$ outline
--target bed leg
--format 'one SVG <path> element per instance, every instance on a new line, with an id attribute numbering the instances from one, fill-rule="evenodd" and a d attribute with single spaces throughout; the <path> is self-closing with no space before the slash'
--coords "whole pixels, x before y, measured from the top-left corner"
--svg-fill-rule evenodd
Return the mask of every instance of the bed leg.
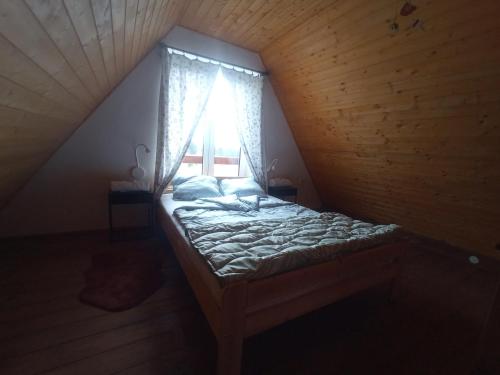
<path id="1" fill-rule="evenodd" d="M 242 353 L 243 337 L 229 336 L 227 337 L 221 337 L 218 341 L 217 375 L 240 375 Z"/>
<path id="2" fill-rule="evenodd" d="M 245 321 L 245 311 L 247 300 L 247 282 L 233 285 L 224 290 L 221 315 L 221 329 L 217 338 L 218 344 L 217 375 L 239 375 L 240 373 L 244 335 Z"/>

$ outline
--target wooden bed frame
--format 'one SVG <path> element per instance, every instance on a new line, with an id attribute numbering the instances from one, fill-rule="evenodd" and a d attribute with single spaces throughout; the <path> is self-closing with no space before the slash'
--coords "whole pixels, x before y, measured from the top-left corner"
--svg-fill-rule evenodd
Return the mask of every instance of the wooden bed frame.
<path id="1" fill-rule="evenodd" d="M 305 267 L 262 279 L 237 282 L 222 286 L 203 258 L 190 244 L 180 223 L 162 207 L 158 210 L 159 222 L 166 234 L 180 264 L 217 339 L 218 344 L 217 375 L 240 375 L 242 348 L 244 338 L 257 334 L 292 319 L 368 288 L 393 281 L 397 275 L 399 270 L 398 261 L 406 244 L 401 242 L 383 245 L 346 255 L 336 257 L 333 261 Z"/>

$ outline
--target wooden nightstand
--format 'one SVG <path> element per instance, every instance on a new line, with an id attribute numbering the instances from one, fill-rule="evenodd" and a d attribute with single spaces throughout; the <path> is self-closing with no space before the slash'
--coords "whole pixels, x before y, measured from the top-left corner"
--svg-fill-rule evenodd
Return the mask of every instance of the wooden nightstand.
<path id="1" fill-rule="evenodd" d="M 292 202 L 297 203 L 298 191 L 297 187 L 289 185 L 287 186 L 268 186 L 268 194 L 277 198 L 288 201 Z"/>
<path id="2" fill-rule="evenodd" d="M 148 218 L 148 226 L 136 228 L 145 234 L 141 235 L 151 236 L 154 232 L 154 194 L 147 191 L 109 191 L 108 196 L 108 207 L 109 221 L 110 239 L 112 240 L 117 239 L 115 235 L 119 232 L 113 225 L 113 206 L 116 205 L 143 204 L 147 204 L 148 208 L 147 212 Z"/>

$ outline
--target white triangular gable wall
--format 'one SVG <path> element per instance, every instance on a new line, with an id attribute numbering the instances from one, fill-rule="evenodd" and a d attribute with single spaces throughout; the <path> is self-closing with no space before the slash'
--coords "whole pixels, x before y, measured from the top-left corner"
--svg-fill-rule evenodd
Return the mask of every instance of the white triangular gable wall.
<path id="1" fill-rule="evenodd" d="M 130 168 L 135 164 L 134 148 L 137 143 L 145 143 L 153 152 L 142 156 L 141 163 L 147 170 L 150 182 L 153 174 L 156 139 L 160 66 L 159 50 L 153 50 L 129 75 L 46 163 L 0 213 L 0 237 L 106 229 L 108 225 L 107 196 L 110 181 L 129 179 Z M 277 174 L 288 177 L 299 185 L 299 195 L 301 203 L 318 209 L 320 202 L 271 85 L 266 79 L 263 94 L 263 123 L 268 161 L 279 159 Z M 196 53 L 259 70 L 264 69 L 258 54 L 180 27 L 175 27 L 167 36 L 165 40 L 169 45 Z"/>

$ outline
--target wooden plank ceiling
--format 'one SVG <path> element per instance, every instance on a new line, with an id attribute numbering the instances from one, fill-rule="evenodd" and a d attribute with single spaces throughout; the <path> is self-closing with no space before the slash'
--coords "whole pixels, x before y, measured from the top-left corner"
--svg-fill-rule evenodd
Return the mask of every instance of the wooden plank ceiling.
<path id="1" fill-rule="evenodd" d="M 1 0 L 0 5 L 0 206 L 28 180 L 31 176 L 153 46 L 177 21 L 184 7 L 183 0 Z"/>
<path id="2" fill-rule="evenodd" d="M 415 232 L 492 255 L 498 255 L 500 219 L 500 51 L 499 4 L 497 0 L 413 0 L 416 10 L 409 16 L 398 15 L 404 1 L 384 0 L 127 0 L 4 0 L 0 5 L 0 202 L 5 201 L 23 183 L 102 100 L 169 28 L 175 24 L 260 52 L 307 166 L 325 205 L 342 209 L 354 215 L 385 222 L 396 222 Z M 389 25 L 396 14 L 399 32 L 391 31 Z"/>
<path id="3" fill-rule="evenodd" d="M 500 257 L 500 31 L 500 3 L 496 0 L 416 0 L 411 2 L 418 8 L 410 16 L 398 16 L 399 32 L 391 32 L 388 21 L 398 14 L 405 1 L 381 0 L 342 0 L 308 20 L 266 47 L 261 52 L 296 140 L 324 204 L 342 209 L 355 215 L 380 221 L 398 223 L 415 232 L 494 256 Z"/>
<path id="4" fill-rule="evenodd" d="M 294 27 L 305 17 L 310 16 L 329 1 L 277 1 L 123 0 L 1 0 L 0 5 L 0 208 L 17 191 L 101 102 L 155 44 L 175 24 L 179 24 L 236 42 L 230 35 L 248 39 L 246 46 L 257 50 Z M 268 23 L 273 14 L 281 16 L 281 22 Z"/>
<path id="5" fill-rule="evenodd" d="M 412 0 L 417 9 L 409 17 L 399 14 L 405 1 L 383 0 L 334 0 L 328 1 L 237 2 L 204 1 L 192 4 L 180 22 L 187 27 L 260 52 L 296 140 L 324 204 L 358 216 L 384 222 L 396 222 L 415 232 L 495 256 L 500 256 L 500 135 L 500 3 L 496 0 Z M 400 32 L 391 32 L 389 25 L 396 14 Z"/>

